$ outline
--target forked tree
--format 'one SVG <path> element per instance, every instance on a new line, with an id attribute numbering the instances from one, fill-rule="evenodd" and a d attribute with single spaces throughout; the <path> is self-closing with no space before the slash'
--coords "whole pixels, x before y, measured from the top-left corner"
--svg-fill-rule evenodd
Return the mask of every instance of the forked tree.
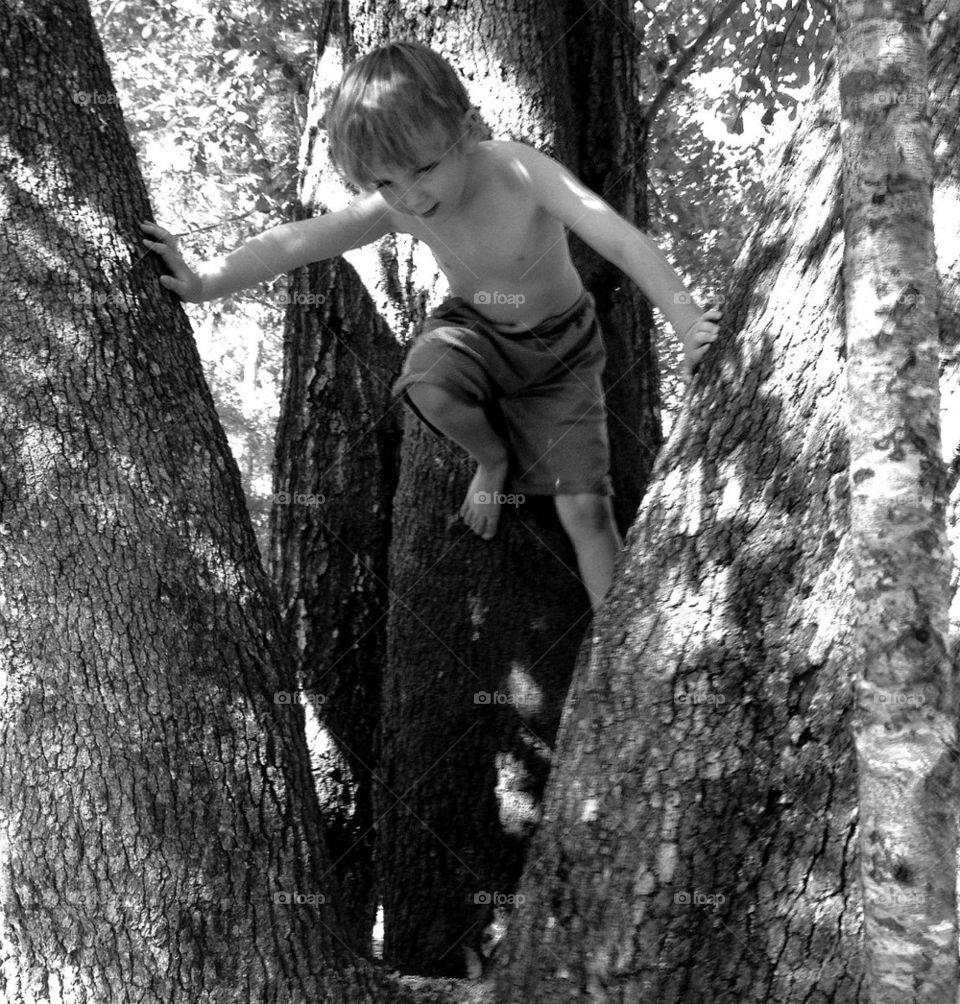
<path id="1" fill-rule="evenodd" d="M 543 1004 L 557 1000 L 750 1002 L 865 1001 L 857 822 L 859 803 L 852 725 L 856 674 L 847 387 L 845 369 L 843 222 L 837 77 L 831 66 L 820 80 L 797 132 L 783 148 L 752 237 L 737 263 L 724 304 L 726 331 L 703 367 L 653 471 L 596 644 L 578 666 L 561 726 L 554 768 L 519 892 L 525 898 L 507 931 L 494 997 Z M 958 321 L 956 220 L 958 161 L 957 8 L 928 9 L 940 308 L 937 317 L 945 407 L 956 399 Z M 930 813 L 950 812 L 933 787 L 927 796 Z M 916 644 L 938 648 L 939 621 Z M 908 889 L 910 874 L 886 875 Z M 954 864 L 948 854 L 941 866 L 952 877 Z"/>
<path id="2" fill-rule="evenodd" d="M 235 464 L 217 416 L 183 311 L 158 282 L 159 268 L 144 256 L 137 221 L 151 218 L 150 205 L 86 3 L 33 1 L 0 7 L 0 495 L 0 999 L 10 1004 L 142 1001 L 198 1004 L 402 1001 L 407 994 L 350 949 L 340 931 L 342 906 L 324 841 L 295 688 L 274 589 L 263 571 Z"/>
<path id="3" fill-rule="evenodd" d="M 325 813 L 335 830 L 342 883 L 368 896 L 357 918 L 359 940 L 369 936 L 374 894 L 368 879 L 374 832 L 385 918 L 384 960 L 404 971 L 459 976 L 480 954 L 483 933 L 498 903 L 513 894 L 539 803 L 559 714 L 590 612 L 572 552 L 548 499 L 531 499 L 506 512 L 494 541 L 480 542 L 456 516 L 473 470 L 464 453 L 407 419 L 397 474 L 385 449 L 400 413 L 386 394 L 402 351 L 440 291 L 429 253 L 404 237 L 391 237 L 339 264 L 304 271 L 296 288 L 303 294 L 289 311 L 283 415 L 278 436 L 277 492 L 325 498 L 324 505 L 276 507 L 273 561 L 307 693 L 324 698 L 317 706 L 331 744 L 321 769 Z M 332 183 L 320 118 L 344 63 L 388 39 L 414 38 L 438 48 L 461 73 L 494 138 L 520 138 L 557 157 L 629 218 L 636 218 L 642 188 L 636 146 L 636 40 L 626 5 L 481 4 L 465 0 L 445 6 L 442 18 L 402 3 L 328 4 L 303 163 L 303 213 L 322 212 Z M 581 245 L 575 256 L 597 301 L 609 355 L 606 376 L 618 516 L 627 527 L 660 439 L 649 309 L 618 271 Z M 381 334 L 385 320 L 395 340 L 392 350 Z"/>

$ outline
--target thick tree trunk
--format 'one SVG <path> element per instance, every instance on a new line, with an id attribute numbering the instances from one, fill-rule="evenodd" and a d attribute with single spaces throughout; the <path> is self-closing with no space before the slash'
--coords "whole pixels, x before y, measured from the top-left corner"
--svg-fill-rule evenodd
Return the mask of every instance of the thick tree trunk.
<path id="1" fill-rule="evenodd" d="M 455 975 L 480 954 L 483 929 L 511 901 L 530 830 L 535 823 L 557 723 L 589 612 L 571 548 L 557 522 L 551 499 L 532 500 L 505 515 L 493 543 L 480 542 L 456 517 L 474 466 L 460 451 L 407 420 L 393 523 L 388 668 L 384 688 L 379 849 L 385 913 L 384 960 L 407 971 Z M 635 39 L 624 27 L 631 17 L 627 5 L 482 4 L 460 0 L 438 13 L 397 3 L 350 3 L 354 46 L 359 53 L 392 38 L 418 38 L 443 52 L 461 73 L 495 138 L 520 138 L 560 158 L 631 218 L 637 205 L 633 142 L 627 110 L 635 97 Z M 618 515 L 625 526 L 631 518 L 659 441 L 655 369 L 641 296 L 614 270 L 581 247 L 574 251 L 598 306 L 609 355 L 606 377 Z M 410 320 L 397 335 L 413 335 L 427 307 L 422 291 L 435 290 L 433 269 L 416 271 L 417 250 L 398 238 L 384 291 Z"/>
<path id="2" fill-rule="evenodd" d="M 533 840 L 494 995 L 497 1000 L 623 1002 L 850 1002 L 864 999 L 857 837 L 857 776 L 852 736 L 854 632 L 844 368 L 842 215 L 836 77 L 821 80 L 805 120 L 786 148 L 754 233 L 734 272 L 725 304 L 724 333 L 704 365 L 656 468 L 628 544 L 628 553 L 592 654 L 579 665 L 564 716 L 542 822 Z M 956 176 L 957 83 L 953 59 L 959 37 L 955 12 L 941 24 L 933 52 L 936 132 L 944 137 L 937 168 L 947 202 Z M 958 249 L 945 214 L 939 271 L 956 281 Z M 942 330 L 957 327 L 956 313 L 940 317 Z"/>
<path id="3" fill-rule="evenodd" d="M 837 53 L 842 115 L 845 311 L 849 411 L 850 547 L 855 595 L 852 653 L 856 690 L 854 732 L 857 754 L 866 985 L 871 1002 L 929 1001 L 955 1004 L 958 990 L 956 899 L 956 712 L 947 639 L 950 596 L 950 561 L 944 514 L 946 477 L 941 455 L 936 273 L 932 212 L 933 155 L 927 116 L 927 30 L 918 0 L 866 4 L 839 0 Z"/>
<path id="4" fill-rule="evenodd" d="M 356 958 L 339 937 L 340 896 L 332 880 L 306 754 L 302 708 L 276 697 L 293 685 L 274 594 L 263 572 L 240 485 L 183 313 L 157 282 L 157 266 L 144 258 L 136 221 L 150 217 L 149 204 L 88 11 L 80 2 L 0 4 L 0 256 L 0 331 L 5 361 L 0 373 L 0 751 L 0 998 L 8 1004 L 115 1002 L 206 1004 L 381 1001 L 405 999 L 379 972 Z"/>

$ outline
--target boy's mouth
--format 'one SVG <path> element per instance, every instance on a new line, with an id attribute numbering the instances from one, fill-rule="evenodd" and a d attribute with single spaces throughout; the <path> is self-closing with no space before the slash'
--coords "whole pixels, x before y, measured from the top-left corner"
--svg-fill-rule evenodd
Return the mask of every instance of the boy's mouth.
<path id="1" fill-rule="evenodd" d="M 433 207 L 426 212 L 419 214 L 421 218 L 428 218 L 434 215 L 439 206 L 439 202 L 433 205 Z"/>

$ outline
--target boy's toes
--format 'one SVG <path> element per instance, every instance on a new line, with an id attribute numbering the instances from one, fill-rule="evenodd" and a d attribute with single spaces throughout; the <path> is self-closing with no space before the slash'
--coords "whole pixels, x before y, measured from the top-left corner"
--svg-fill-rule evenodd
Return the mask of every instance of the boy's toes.
<path id="1" fill-rule="evenodd" d="M 490 540 L 495 536 L 498 523 L 497 515 L 489 515 L 483 518 L 480 533 L 483 540 Z"/>

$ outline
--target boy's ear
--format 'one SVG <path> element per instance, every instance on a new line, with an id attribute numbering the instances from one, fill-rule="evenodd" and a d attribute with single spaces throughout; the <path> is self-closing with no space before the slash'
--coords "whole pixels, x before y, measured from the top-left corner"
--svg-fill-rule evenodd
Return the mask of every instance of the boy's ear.
<path id="1" fill-rule="evenodd" d="M 464 124 L 465 137 L 474 141 L 490 140 L 492 134 L 489 128 L 483 120 L 478 110 L 475 106 L 465 111 L 463 120 Z"/>

